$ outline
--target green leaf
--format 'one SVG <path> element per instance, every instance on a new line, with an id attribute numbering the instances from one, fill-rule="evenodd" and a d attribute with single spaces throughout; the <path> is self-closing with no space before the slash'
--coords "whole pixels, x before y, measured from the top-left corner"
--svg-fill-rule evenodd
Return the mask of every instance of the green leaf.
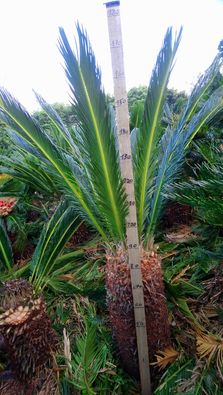
<path id="1" fill-rule="evenodd" d="M 52 106 L 45 101 L 40 95 L 35 92 L 36 97 L 39 103 L 46 114 L 51 121 L 55 129 L 59 137 L 58 140 L 59 146 L 63 146 L 64 144 L 62 143 L 66 142 L 65 147 L 68 146 L 75 155 L 76 152 L 76 148 L 74 142 L 70 133 L 66 126 L 64 124 L 62 120 L 59 115 Z"/>
<path id="2" fill-rule="evenodd" d="M 155 67 L 153 71 L 145 103 L 144 115 L 142 120 L 142 124 L 138 133 L 137 134 L 137 139 L 134 160 L 136 197 L 138 212 L 138 225 L 139 237 L 142 238 L 143 224 L 148 212 L 148 207 L 149 203 L 147 199 L 147 192 L 153 179 L 157 161 L 157 154 L 158 144 L 161 133 L 160 126 L 165 98 L 166 90 L 170 74 L 171 73 L 176 52 L 180 42 L 182 29 L 180 31 L 173 44 L 172 41 L 172 30 L 170 27 L 166 33 L 163 46 L 158 55 Z"/>
<path id="3" fill-rule="evenodd" d="M 189 373 L 192 366 L 192 359 L 190 359 L 185 362 L 181 363 L 178 361 L 170 366 L 166 371 L 161 379 L 161 382 L 157 389 L 155 390 L 154 394 L 157 395 L 171 395 L 175 392 L 177 384 L 186 376 L 187 378 Z"/>
<path id="4" fill-rule="evenodd" d="M 6 196 L 10 197 L 11 196 L 20 197 L 18 196 L 24 195 L 26 187 L 25 187 L 24 183 L 21 182 L 16 179 L 13 179 L 13 178 L 1 185 L 0 186 L 0 195 L 1 197 Z M 0 172 L 4 173 L 5 172 L 1 170 L 3 169 L 0 165 Z M 8 169 L 9 168 L 4 169 L 7 171 Z M 0 160 L 1 162 L 1 158 L 0 156 Z M 7 173 L 8 175 L 8 172 Z"/>
<path id="5" fill-rule="evenodd" d="M 81 223 L 81 219 L 75 215 L 75 210 L 71 207 L 67 207 L 67 203 L 61 203 L 51 218 L 49 222 L 44 228 L 42 232 L 37 246 L 31 261 L 32 277 L 32 281 L 35 287 L 38 289 L 42 287 L 46 279 L 52 271 L 55 265 L 57 259 L 62 252 L 67 242 L 72 235 L 78 228 Z"/>
<path id="6" fill-rule="evenodd" d="M 97 393 L 94 388 L 94 384 L 100 372 L 105 366 L 106 359 L 108 351 L 105 343 L 98 341 L 97 328 L 96 323 L 89 322 L 86 319 L 85 324 L 84 333 L 78 336 L 76 340 L 76 352 L 72 356 L 72 360 L 71 362 L 74 379 L 72 381 L 75 387 L 80 390 L 83 395 L 93 395 Z"/>
<path id="7" fill-rule="evenodd" d="M 133 105 L 130 114 L 130 124 L 131 130 L 135 129 L 140 127 L 142 122 L 144 110 L 144 103 L 141 101 L 136 101 Z"/>
<path id="8" fill-rule="evenodd" d="M 202 106 L 198 113 L 193 116 L 189 123 L 186 127 L 186 136 L 185 140 L 187 140 L 186 143 L 186 148 L 187 148 L 193 139 L 194 137 L 202 127 L 204 125 L 211 121 L 222 109 L 223 107 L 223 87 L 221 86 L 213 92 L 213 94 L 206 101 Z"/>
<path id="9" fill-rule="evenodd" d="M 176 304 L 179 309 L 189 321 L 191 321 L 195 326 L 196 327 L 202 329 L 202 327 L 199 323 L 199 322 L 193 314 L 189 308 L 187 303 L 186 299 L 180 298 L 176 298 L 175 301 Z"/>
<path id="10" fill-rule="evenodd" d="M 4 224 L 3 219 L 0 218 L 0 263 L 1 263 L 3 268 L 8 270 L 11 271 L 13 264 L 13 255 L 10 241 L 7 235 Z"/>
<path id="11" fill-rule="evenodd" d="M 159 161 L 159 166 L 156 177 L 154 179 L 154 184 L 148 194 L 150 201 L 150 208 L 145 226 L 145 244 L 147 243 L 153 234 L 162 208 L 166 199 L 168 186 L 180 173 L 185 155 L 187 149 L 192 140 L 204 125 L 212 119 L 223 107 L 223 88 L 219 87 L 203 105 L 198 113 L 195 114 L 187 125 L 184 125 L 185 128 L 182 132 L 182 123 L 180 122 L 180 127 L 174 131 L 172 131 L 168 128 L 160 144 Z"/>
<path id="12" fill-rule="evenodd" d="M 44 169 L 44 164 L 40 162 L 37 158 L 33 158 L 27 152 L 22 155 L 11 158 L 3 156 L 0 156 L 0 171 L 11 175 L 17 180 L 24 182 L 26 185 L 30 185 L 34 190 L 37 190 L 46 194 L 52 194 L 56 192 L 56 189 L 52 179 L 48 173 L 46 169 Z"/>
<path id="13" fill-rule="evenodd" d="M 193 89 L 189 98 L 186 106 L 182 116 L 179 121 L 178 128 L 182 130 L 185 126 L 185 124 L 189 121 L 196 111 L 201 101 L 205 96 L 210 86 L 214 80 L 219 71 L 222 64 L 222 54 L 218 53 L 209 67 L 199 79 Z"/>
<path id="14" fill-rule="evenodd" d="M 78 138 L 77 142 L 81 155 L 84 160 L 83 164 L 86 170 L 86 174 L 89 178 L 89 182 L 92 186 L 93 195 L 96 203 L 104 222 L 114 238 L 123 240 L 125 237 L 125 217 L 127 210 L 124 188 L 121 176 L 119 164 L 119 158 L 116 146 L 116 141 L 111 120 L 110 106 L 101 85 L 101 74 L 96 62 L 96 60 L 87 36 L 81 27 L 77 24 L 77 30 L 79 42 L 79 46 L 78 53 L 74 53 L 71 48 L 63 29 L 60 29 L 60 48 L 65 64 L 65 69 L 71 92 L 75 121 L 78 127 Z"/>
<path id="15" fill-rule="evenodd" d="M 79 184 L 71 167 L 67 158 L 64 156 L 38 124 L 36 120 L 30 116 L 26 110 L 8 93 L 3 88 L 0 92 L 0 119 L 4 120 L 10 127 L 28 143 L 38 149 L 41 154 L 49 161 L 60 181 L 60 188 L 72 198 L 78 205 L 80 210 L 86 214 L 91 222 L 106 241 L 107 237 L 95 212 L 97 206 L 93 205 L 91 197 L 89 196 L 90 192 L 84 191 Z"/>

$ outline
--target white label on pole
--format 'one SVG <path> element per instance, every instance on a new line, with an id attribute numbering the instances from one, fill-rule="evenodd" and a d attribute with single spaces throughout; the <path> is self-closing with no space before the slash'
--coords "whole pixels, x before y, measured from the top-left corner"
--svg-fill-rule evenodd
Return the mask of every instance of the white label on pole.
<path id="1" fill-rule="evenodd" d="M 135 198 L 130 137 L 128 105 L 125 77 L 121 26 L 119 1 L 113 1 L 106 4 L 107 10 L 108 24 L 113 76 L 116 113 L 120 158 L 121 172 L 124 180 L 129 206 L 129 212 L 126 221 L 126 231 L 128 259 L 131 277 L 132 289 L 134 308 L 136 333 L 141 384 L 141 391 L 142 395 L 152 395 L 151 389 L 147 335 L 145 313 L 143 287 L 140 260 L 140 252 L 138 236 Z"/>

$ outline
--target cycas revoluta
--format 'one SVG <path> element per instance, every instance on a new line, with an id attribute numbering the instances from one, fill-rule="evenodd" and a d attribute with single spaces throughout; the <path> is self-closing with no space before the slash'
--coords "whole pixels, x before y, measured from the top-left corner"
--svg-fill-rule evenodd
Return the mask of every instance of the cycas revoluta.
<path id="1" fill-rule="evenodd" d="M 200 154 L 201 158 L 203 159 L 201 163 L 195 165 L 192 169 L 193 173 L 189 183 L 187 179 L 183 182 L 179 182 L 170 186 L 170 193 L 171 197 L 179 202 L 189 204 L 192 208 L 193 206 L 198 219 L 205 224 L 217 227 L 221 230 L 223 223 L 223 210 L 222 195 L 223 172 L 221 144 L 218 143 L 210 144 L 210 142 L 200 142 L 194 144 L 197 154 Z"/>
<path id="2" fill-rule="evenodd" d="M 60 275 L 66 272 L 69 261 L 63 251 L 69 239 L 81 223 L 80 219 L 74 215 L 74 210 L 63 201 L 58 207 L 42 231 L 36 248 L 30 262 L 25 265 L 26 276 L 31 271 L 32 275 L 30 279 L 31 283 L 23 279 L 6 281 L 0 291 L 0 347 L 4 346 L 10 363 L 10 376 L 5 371 L 0 376 L 0 395 L 40 395 L 57 393 L 57 384 L 52 370 L 53 360 L 53 354 L 57 348 L 57 338 L 46 312 L 45 304 L 40 291 L 47 285 L 57 291 Z M 0 259 L 2 278 L 16 277 L 22 273 L 20 268 L 16 269 L 13 263 L 13 252 L 3 222 L 0 220 Z M 58 271 L 58 260 L 66 259 L 66 264 Z M 75 256 L 72 256 L 72 263 L 75 263 Z"/>
<path id="3" fill-rule="evenodd" d="M 24 158 L 28 151 L 30 159 L 37 158 L 41 173 L 45 175 L 37 185 L 44 190 L 47 177 L 53 180 L 53 189 L 57 188 L 72 205 L 81 217 L 92 227 L 99 232 L 107 247 L 107 276 L 108 304 L 111 316 L 111 323 L 122 360 L 129 371 L 137 375 L 137 361 L 132 298 L 126 252 L 125 229 L 125 218 L 128 209 L 125 192 L 120 170 L 116 131 L 114 117 L 102 87 L 100 71 L 86 33 L 78 24 L 77 31 L 79 44 L 75 53 L 72 49 L 64 31 L 60 29 L 60 48 L 65 64 L 65 70 L 70 89 L 75 123 L 73 130 L 68 130 L 56 112 L 41 97 L 37 95 L 40 104 L 53 123 L 55 137 L 50 136 L 24 108 L 5 90 L 0 90 L 0 118 L 20 137 L 17 141 Z M 161 125 L 166 89 L 181 36 L 181 32 L 173 39 L 172 29 L 168 28 L 153 71 L 144 106 L 142 120 L 136 129 L 131 133 L 134 162 L 134 175 L 138 221 L 139 237 L 141 244 L 141 261 L 144 278 L 144 286 L 148 336 L 151 362 L 156 351 L 170 345 L 170 334 L 160 261 L 153 244 L 156 226 L 166 202 L 168 184 L 178 177 L 185 153 L 194 137 L 206 123 L 210 121 L 223 107 L 223 88 L 219 89 L 203 102 L 206 93 L 221 65 L 221 55 L 217 54 L 212 64 L 199 80 L 192 92 L 176 127 L 172 129 L 168 126 L 164 132 Z M 18 178 L 23 177 L 23 170 L 15 159 L 14 164 Z M 31 174 L 26 170 L 26 182 L 33 182 Z M 7 159 L 4 158 L 4 172 L 7 173 Z"/>
<path id="4" fill-rule="evenodd" d="M 42 297 L 35 294 L 30 283 L 22 279 L 8 281 L 0 290 L 0 307 L 1 311 L 0 318 L 0 333 L 3 337 L 4 341 L 4 346 L 10 361 L 11 376 L 4 380 L 4 374 L 0 381 L 0 393 L 10 395 L 15 393 L 20 394 L 32 393 L 33 394 L 44 393 L 43 388 L 47 381 L 51 383 L 50 388 L 50 393 L 55 394 L 56 388 L 55 379 L 48 368 L 52 367 L 52 353 L 56 350 L 57 340 L 56 335 L 51 326 L 50 321 L 46 313 L 44 301 Z"/>

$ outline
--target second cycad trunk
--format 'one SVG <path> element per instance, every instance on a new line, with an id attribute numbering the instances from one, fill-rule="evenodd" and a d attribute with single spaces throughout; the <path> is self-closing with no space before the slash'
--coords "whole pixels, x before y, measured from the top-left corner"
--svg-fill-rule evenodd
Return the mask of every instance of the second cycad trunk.
<path id="1" fill-rule="evenodd" d="M 139 373 L 138 366 L 136 336 L 132 293 L 130 276 L 130 272 L 127 263 L 127 254 L 120 248 L 115 255 L 107 254 L 107 273 L 106 280 L 108 305 L 111 325 L 114 338 L 117 345 L 119 355 L 124 367 L 128 373 L 137 377 Z M 168 313 L 166 304 L 160 259 L 156 253 L 152 251 L 150 252 L 142 251 L 141 256 L 141 267 L 143 280 L 146 318 L 150 362 L 154 362 L 157 351 L 171 346 L 170 331 L 168 320 Z"/>
<path id="2" fill-rule="evenodd" d="M 0 375 L 0 395 L 35 395 L 40 394 L 44 395 L 49 394 L 53 395 L 57 393 L 57 384 L 52 370 L 53 360 L 53 355 L 57 348 L 57 337 L 52 327 L 46 311 L 46 307 L 42 296 L 37 296 L 33 290 L 31 284 L 23 279 L 17 279 L 6 282 L 0 290 L 0 334 L 10 362 L 10 368 L 9 377 L 5 375 Z"/>

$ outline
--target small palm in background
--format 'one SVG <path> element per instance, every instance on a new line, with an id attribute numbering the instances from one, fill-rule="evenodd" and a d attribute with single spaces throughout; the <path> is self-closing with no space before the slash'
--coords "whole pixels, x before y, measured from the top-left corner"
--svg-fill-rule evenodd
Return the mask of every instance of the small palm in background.
<path id="1" fill-rule="evenodd" d="M 60 32 L 60 48 L 65 64 L 65 70 L 69 85 L 75 123 L 75 127 L 71 130 L 67 129 L 54 109 L 37 94 L 37 99 L 53 124 L 50 134 L 43 130 L 35 119 L 5 90 L 0 91 L 0 117 L 14 133 L 14 138 L 20 148 L 20 159 L 10 160 L 4 159 L 5 172 L 16 171 L 17 177 L 36 185 L 37 191 L 56 190 L 69 203 L 73 211 L 101 236 L 105 247 L 107 264 L 106 279 L 110 320 L 121 358 L 126 369 L 136 375 L 138 370 L 137 363 L 133 308 L 129 271 L 127 260 L 125 232 L 125 220 L 128 209 L 124 186 L 120 170 L 116 131 L 114 117 L 101 84 L 101 74 L 85 31 L 77 24 L 79 45 L 76 53 L 72 49 L 62 28 Z M 158 221 L 167 201 L 169 184 L 179 177 L 185 155 L 195 135 L 223 109 L 223 89 L 219 88 L 207 99 L 206 94 L 222 63 L 221 55 L 217 54 L 212 64 L 195 86 L 176 125 L 170 125 L 164 130 L 161 124 L 168 82 L 181 36 L 181 31 L 173 40 L 172 29 L 168 29 L 153 71 L 141 119 L 131 134 L 134 163 L 134 175 L 139 235 L 141 246 L 141 261 L 143 277 L 147 321 L 148 339 L 151 362 L 157 351 L 171 345 L 167 308 L 165 300 L 160 258 L 157 254 L 154 241 Z M 32 278 L 37 288 L 45 279 L 44 272 L 48 270 L 43 264 L 34 266 L 42 269 L 35 270 Z M 61 213 L 66 228 L 65 216 Z M 35 182 L 32 176 L 35 170 Z M 51 261 L 55 257 L 50 255 Z"/>
<path id="2" fill-rule="evenodd" d="M 190 178 L 184 176 L 184 181 L 178 182 L 169 186 L 169 197 L 174 201 L 193 209 L 193 220 L 190 225 L 191 231 L 196 237 L 186 244 L 186 240 L 181 244 L 172 244 L 163 259 L 165 270 L 165 279 L 173 326 L 174 337 L 178 344 L 179 353 L 176 361 L 166 371 L 155 393 L 161 395 L 168 393 L 203 394 L 220 394 L 222 390 L 221 372 L 222 368 L 222 316 L 223 298 L 222 285 L 223 281 L 222 274 L 223 245 L 222 230 L 222 152 L 221 148 L 222 138 L 222 131 L 220 127 L 215 133 L 215 140 L 212 135 L 212 130 L 194 143 L 190 158 L 197 158 L 197 164 L 194 160 L 190 172 Z M 170 359 L 170 354 L 159 359 L 160 366 Z M 161 242 L 160 249 L 165 249 Z"/>

